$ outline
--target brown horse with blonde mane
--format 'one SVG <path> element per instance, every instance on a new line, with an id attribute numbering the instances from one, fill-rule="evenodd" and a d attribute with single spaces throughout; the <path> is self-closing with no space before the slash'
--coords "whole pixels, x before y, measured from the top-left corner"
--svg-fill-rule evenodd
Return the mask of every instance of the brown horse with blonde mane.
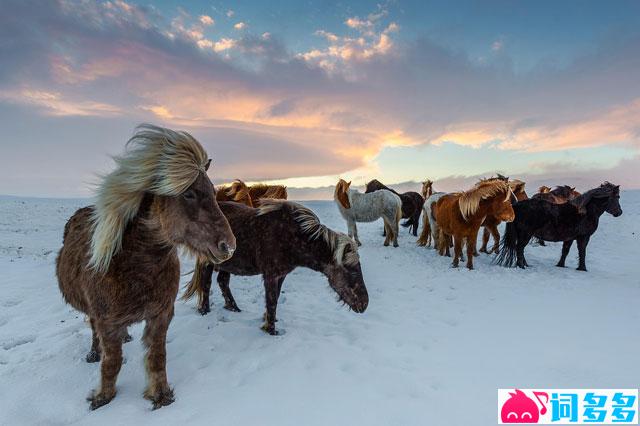
<path id="1" fill-rule="evenodd" d="M 127 151 L 116 159 L 116 169 L 102 179 L 94 206 L 80 208 L 65 225 L 62 247 L 56 260 L 56 272 L 60 290 L 66 302 L 89 317 L 93 336 L 91 350 L 86 358 L 87 362 L 98 362 L 101 358 L 100 387 L 88 397 L 91 410 L 109 403 L 116 396 L 116 381 L 123 361 L 122 346 L 127 326 L 142 321 L 146 322 L 142 339 L 146 349 L 145 366 L 148 383 L 144 396 L 157 408 L 170 404 L 175 400 L 166 375 L 166 338 L 168 328 L 174 314 L 174 302 L 179 288 L 180 266 L 177 247 L 182 246 L 189 251 L 214 263 L 227 261 L 235 251 L 236 241 L 228 222 L 215 200 L 214 189 L 207 174 L 210 161 L 201 144 L 189 134 L 151 125 L 141 125 L 127 144 Z"/>
<path id="2" fill-rule="evenodd" d="M 454 257 L 452 266 L 457 268 L 462 255 L 463 244 L 466 239 L 467 246 L 467 267 L 473 270 L 473 256 L 476 246 L 477 234 L 482 223 L 487 216 L 494 216 L 502 221 L 510 222 L 514 220 L 514 212 L 511 204 L 512 192 L 507 182 L 500 180 L 492 180 L 484 182 L 480 182 L 470 190 L 463 192 L 448 194 L 441 197 L 436 204 L 435 218 L 440 231 L 439 246 L 439 251 L 442 256 L 445 252 L 449 256 L 449 246 L 450 238 L 453 237 L 454 247 Z"/>
<path id="3" fill-rule="evenodd" d="M 252 200 L 249 187 L 242 181 L 237 179 L 232 182 L 233 183 L 216 186 L 216 201 L 234 201 L 251 207 L 255 206 Z"/>
<path id="4" fill-rule="evenodd" d="M 249 186 L 249 193 L 252 201 L 255 207 L 259 207 L 261 199 L 279 199 L 286 200 L 288 199 L 288 195 L 286 186 L 280 185 L 268 185 L 260 183 Z"/>
<path id="5" fill-rule="evenodd" d="M 494 216 L 488 215 L 481 225 L 484 227 L 481 247 L 479 251 L 487 254 L 499 252 L 500 234 L 498 230 L 498 225 L 502 222 Z M 508 184 L 512 191 L 516 201 L 521 201 L 529 198 L 525 191 L 525 182 L 516 179 L 510 180 L 506 177 L 499 175 L 497 178 L 491 178 L 487 180 L 496 179 L 505 180 Z M 488 252 L 487 247 L 490 236 L 493 236 L 494 242 L 492 249 Z"/>

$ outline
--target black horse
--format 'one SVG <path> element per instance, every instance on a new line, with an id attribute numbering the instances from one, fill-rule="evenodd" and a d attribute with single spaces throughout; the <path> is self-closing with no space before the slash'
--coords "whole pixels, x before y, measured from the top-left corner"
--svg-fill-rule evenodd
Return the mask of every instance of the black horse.
<path id="1" fill-rule="evenodd" d="M 506 231 L 501 243 L 501 250 L 496 260 L 498 264 L 511 267 L 515 264 L 522 269 L 528 266 L 524 254 L 524 249 L 533 236 L 548 241 L 563 241 L 562 254 L 556 266 L 563 267 L 573 241 L 577 240 L 579 255 L 579 263 L 578 270 L 586 271 L 585 259 L 586 255 L 586 248 L 591 235 L 597 230 L 600 217 L 605 211 L 617 218 L 623 213 L 619 203 L 619 186 L 606 182 L 599 187 L 592 189 L 568 202 L 563 204 L 556 204 L 537 198 L 521 201 L 514 204 L 515 220 L 506 224 Z"/>
<path id="2" fill-rule="evenodd" d="M 215 266 L 198 258 L 191 282 L 187 286 L 183 299 L 187 299 L 197 294 L 199 301 L 199 312 L 204 315 L 210 311 L 209 295 L 214 269 L 218 271 L 217 280 L 225 300 L 225 309 L 240 312 L 229 287 L 231 274 L 245 276 L 262 275 L 265 291 L 266 310 L 262 330 L 273 335 L 277 334 L 275 327 L 277 304 L 283 282 L 286 276 L 297 267 L 306 267 L 322 273 L 328 278 L 329 285 L 338 294 L 338 300 L 344 302 L 355 312 L 363 313 L 368 305 L 368 295 L 362 274 L 356 242 L 346 235 L 334 231 L 323 225 L 312 211 L 302 205 L 288 201 L 263 199 L 257 209 L 233 202 L 218 202 L 220 208 L 227 219 L 236 238 L 236 250 L 231 259 Z"/>
<path id="3" fill-rule="evenodd" d="M 365 193 L 369 193 L 383 189 L 390 191 L 399 196 L 402 202 L 402 218 L 409 219 L 402 224 L 403 227 L 411 227 L 410 232 L 416 237 L 423 205 L 425 201 L 421 194 L 413 191 L 406 192 L 401 194 L 383 184 L 375 179 L 366 184 Z"/>

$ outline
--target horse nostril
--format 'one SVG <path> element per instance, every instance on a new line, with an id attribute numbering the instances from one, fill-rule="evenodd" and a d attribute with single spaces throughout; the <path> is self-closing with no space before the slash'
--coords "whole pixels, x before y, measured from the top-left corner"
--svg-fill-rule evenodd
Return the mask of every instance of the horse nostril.
<path id="1" fill-rule="evenodd" d="M 223 253 L 229 253 L 230 251 L 228 244 L 224 241 L 220 241 L 218 245 L 218 249 Z"/>

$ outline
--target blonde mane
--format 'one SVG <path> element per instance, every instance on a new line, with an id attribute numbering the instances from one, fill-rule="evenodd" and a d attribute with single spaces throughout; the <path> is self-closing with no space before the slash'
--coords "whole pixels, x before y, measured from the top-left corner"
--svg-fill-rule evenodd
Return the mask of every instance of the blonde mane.
<path id="1" fill-rule="evenodd" d="M 252 200 L 263 199 L 287 199 L 288 195 L 286 186 L 280 185 L 269 185 L 260 183 L 249 186 L 249 193 L 251 194 Z"/>
<path id="2" fill-rule="evenodd" d="M 491 180 L 480 181 L 470 190 L 459 193 L 459 205 L 460 211 L 465 221 L 466 221 L 468 217 L 473 215 L 478 211 L 481 201 L 505 194 L 505 201 L 507 201 L 511 195 L 511 190 L 507 182 L 497 179 L 489 179 Z"/>
<path id="3" fill-rule="evenodd" d="M 242 203 L 250 207 L 253 207 L 253 205 L 249 189 L 245 183 L 241 179 L 237 179 L 232 182 L 233 183 L 220 185 L 215 188 L 218 193 L 223 193 L 226 198 L 225 198 L 220 201 L 226 201 L 230 200 L 236 202 Z"/>
<path id="4" fill-rule="evenodd" d="M 303 233 L 308 236 L 310 242 L 322 238 L 327 244 L 337 265 L 353 265 L 359 262 L 359 257 L 355 241 L 345 234 L 334 231 L 322 224 L 314 212 L 306 207 L 294 202 L 283 200 L 269 199 L 264 201 L 258 208 L 258 216 L 279 210 L 286 206 L 293 211 L 295 219 Z M 350 251 L 345 253 L 346 247 L 351 247 Z"/>
<path id="5" fill-rule="evenodd" d="M 106 272 L 114 255 L 121 249 L 123 233 L 127 225 L 136 215 L 145 193 L 168 196 L 174 196 L 182 193 L 194 182 L 200 173 L 205 173 L 208 166 L 208 156 L 204 149 L 196 139 L 186 132 L 172 130 L 148 124 L 137 126 L 134 136 L 127 142 L 125 154 L 114 157 L 116 165 L 115 170 L 103 177 L 98 189 L 96 202 L 92 218 L 92 233 L 89 266 L 99 272 Z"/>

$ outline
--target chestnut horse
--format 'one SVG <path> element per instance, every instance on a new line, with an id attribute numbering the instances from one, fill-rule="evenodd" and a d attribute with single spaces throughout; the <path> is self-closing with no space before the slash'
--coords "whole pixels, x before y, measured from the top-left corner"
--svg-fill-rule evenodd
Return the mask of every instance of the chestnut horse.
<path id="1" fill-rule="evenodd" d="M 79 209 L 68 221 L 64 230 L 63 245 L 57 258 L 56 271 L 60 290 L 66 302 L 89 317 L 93 335 L 91 351 L 87 357 L 87 362 L 96 362 L 102 357 L 100 386 L 88 399 L 93 410 L 110 402 L 116 395 L 116 380 L 122 364 L 122 346 L 127 326 L 140 321 L 146 321 L 143 337 L 144 344 L 148 349 L 145 360 L 148 383 L 144 396 L 152 401 L 154 409 L 169 404 L 175 400 L 166 376 L 166 340 L 167 330 L 174 313 L 174 303 L 179 286 L 180 266 L 176 247 L 181 246 L 214 262 L 221 262 L 230 258 L 235 250 L 235 238 L 215 199 L 214 188 L 206 173 L 210 161 L 200 143 L 186 132 L 179 132 L 146 124 L 138 127 L 136 133 L 128 142 L 126 154 L 115 158 L 116 169 L 104 177 L 100 185 L 95 205 Z"/>
<path id="2" fill-rule="evenodd" d="M 480 182 L 470 190 L 463 192 L 443 195 L 436 203 L 435 216 L 439 228 L 439 251 L 441 255 L 449 252 L 449 240 L 453 236 L 454 252 L 453 267 L 457 267 L 462 256 L 463 243 L 466 239 L 467 247 L 467 267 L 473 270 L 473 254 L 475 250 L 477 234 L 485 217 L 492 215 L 502 221 L 511 222 L 514 218 L 514 213 L 511 203 L 512 193 L 508 184 L 501 180 L 492 180 L 484 182 Z"/>
<path id="3" fill-rule="evenodd" d="M 479 251 L 489 254 L 499 252 L 500 236 L 498 229 L 498 225 L 502 222 L 494 216 L 488 215 L 481 225 L 484 227 L 481 247 Z M 525 182 L 518 180 L 509 180 L 506 178 L 512 192 L 515 197 L 515 201 L 521 201 L 529 198 L 525 191 Z M 487 252 L 487 247 L 490 236 L 493 236 L 494 244 L 491 250 Z M 499 177 L 494 179 L 503 179 L 505 178 L 499 175 Z"/>
<path id="4" fill-rule="evenodd" d="M 373 222 L 380 218 L 384 220 L 385 234 L 384 246 L 388 246 L 391 240 L 393 243 L 393 247 L 398 247 L 397 239 L 399 231 L 399 222 L 402 215 L 402 203 L 399 196 L 388 190 L 381 190 L 370 193 L 360 193 L 359 191 L 349 188 L 351 183 L 340 179 L 335 188 L 334 195 L 334 199 L 342 216 L 347 222 L 349 236 L 355 239 L 356 242 L 360 247 L 361 243 L 358 237 L 356 222 Z"/>
<path id="5" fill-rule="evenodd" d="M 259 207 L 261 199 L 279 199 L 286 200 L 288 197 L 287 189 L 286 186 L 280 185 L 268 185 L 260 183 L 249 186 L 249 193 L 254 207 Z"/>
<path id="6" fill-rule="evenodd" d="M 406 192 L 401 194 L 391 188 L 388 187 L 376 179 L 374 179 L 366 184 L 365 194 L 385 189 L 399 196 L 402 203 L 402 218 L 407 219 L 402 225 L 404 227 L 411 227 L 410 231 L 415 236 L 417 236 L 417 228 L 418 230 L 420 216 L 424 202 L 424 198 L 419 193 L 412 191 Z"/>
<path id="7" fill-rule="evenodd" d="M 225 300 L 225 309 L 240 312 L 228 285 L 231 275 L 251 276 L 262 274 L 265 291 L 266 312 L 262 329 L 272 335 L 278 334 L 275 328 L 277 302 L 283 282 L 287 275 L 297 267 L 306 267 L 324 274 L 340 300 L 346 302 L 355 312 L 362 313 L 367 309 L 368 295 L 362 274 L 357 247 L 354 241 L 346 235 L 332 230 L 323 225 L 311 210 L 296 203 L 277 200 L 264 200 L 258 209 L 253 209 L 234 203 L 221 202 L 220 207 L 227 218 L 236 237 L 238 249 L 231 259 L 215 267 L 205 260 L 199 259 L 196 265 L 194 275 L 185 292 L 183 300 L 198 294 L 199 312 L 204 315 L 210 311 L 209 296 L 213 269 L 219 270 L 217 280 Z"/>
<path id="8" fill-rule="evenodd" d="M 244 182 L 236 178 L 232 183 L 228 184 L 220 185 L 216 187 L 216 201 L 232 201 L 244 204 L 250 207 L 254 207 L 253 201 L 250 194 L 250 190 Z"/>

